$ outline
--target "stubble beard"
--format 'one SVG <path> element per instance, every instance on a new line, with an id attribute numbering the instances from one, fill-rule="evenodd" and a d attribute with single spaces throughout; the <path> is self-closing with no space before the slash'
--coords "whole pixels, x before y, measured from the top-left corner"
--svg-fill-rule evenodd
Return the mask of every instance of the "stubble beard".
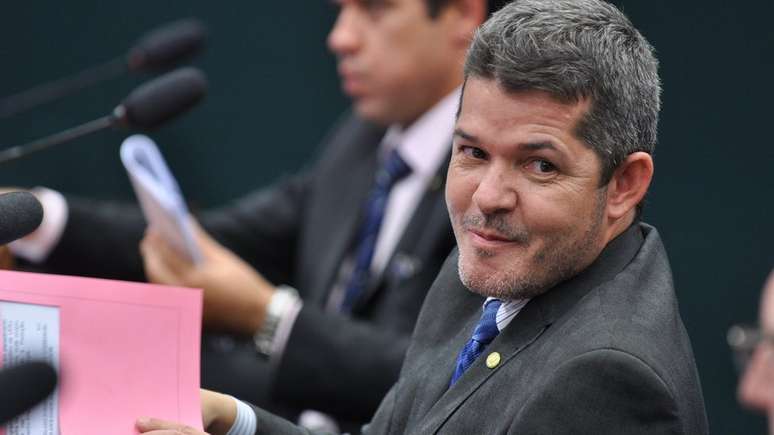
<path id="1" fill-rule="evenodd" d="M 589 266 L 598 253 L 597 243 L 600 235 L 604 211 L 601 200 L 598 199 L 590 224 L 582 235 L 568 243 L 572 230 L 567 231 L 546 239 L 544 248 L 528 258 L 512 259 L 522 263 L 515 268 L 488 273 L 472 270 L 468 251 L 459 249 L 458 270 L 461 281 L 469 290 L 486 297 L 493 297 L 505 300 L 530 299 L 545 293 L 556 285 L 576 275 Z M 460 227 L 462 232 L 470 228 L 483 229 L 492 229 L 525 246 L 529 246 L 530 236 L 526 229 L 519 229 L 509 225 L 504 215 L 478 216 L 463 217 Z M 487 249 L 475 248 L 469 255 L 483 259 L 494 257 L 496 253 Z"/>

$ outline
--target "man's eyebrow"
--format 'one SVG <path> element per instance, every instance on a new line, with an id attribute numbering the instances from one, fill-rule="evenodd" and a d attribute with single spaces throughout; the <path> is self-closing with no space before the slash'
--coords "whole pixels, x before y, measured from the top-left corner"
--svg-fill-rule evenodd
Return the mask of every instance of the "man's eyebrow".
<path id="1" fill-rule="evenodd" d="M 536 151 L 540 150 L 547 149 L 558 151 L 558 147 L 552 143 L 543 141 L 542 142 L 538 142 L 526 143 L 520 144 L 519 147 L 524 149 L 528 151 Z"/>
<path id="2" fill-rule="evenodd" d="M 477 142 L 477 138 L 474 136 L 470 134 L 459 128 L 455 128 L 454 133 L 453 131 L 454 136 L 457 136 L 465 140 L 473 142 Z"/>

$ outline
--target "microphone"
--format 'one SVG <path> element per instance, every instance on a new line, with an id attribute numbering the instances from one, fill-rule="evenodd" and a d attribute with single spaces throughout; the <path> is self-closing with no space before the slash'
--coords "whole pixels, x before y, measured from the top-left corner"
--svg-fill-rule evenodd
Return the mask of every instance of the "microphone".
<path id="1" fill-rule="evenodd" d="M 199 52 L 203 47 L 207 32 L 205 26 L 198 20 L 191 18 L 173 22 L 151 31 L 142 37 L 128 53 L 126 60 L 127 66 L 130 71 L 156 71 L 166 69 L 175 65 Z"/>
<path id="2" fill-rule="evenodd" d="M 63 97 L 92 85 L 114 78 L 126 72 L 154 72 L 172 67 L 192 57 L 202 49 L 207 35 L 205 26 L 198 20 L 191 18 L 172 22 L 146 33 L 126 54 L 99 65 L 89 68 L 74 75 L 43 84 L 0 100 L 0 119 L 24 112 L 37 106 Z"/>
<path id="3" fill-rule="evenodd" d="M 59 144 L 67 142 L 112 126 L 120 126 L 132 129 L 151 130 L 196 105 L 206 95 L 207 83 L 205 75 L 198 69 L 191 67 L 184 67 L 166 74 L 142 85 L 132 91 L 122 103 L 115 108 L 111 114 L 52 135 L 25 144 L 12 147 L 0 151 L 0 164 L 18 159 Z"/>
<path id="4" fill-rule="evenodd" d="M 37 229 L 42 221 L 44 212 L 42 206 L 35 196 L 31 193 L 22 191 L 0 194 L 0 246 L 25 236 Z"/>
<path id="5" fill-rule="evenodd" d="M 49 396 L 54 390 L 57 384 L 57 374 L 53 367 L 46 363 L 40 362 L 30 362 L 0 370 L 0 425 L 3 425 L 14 418 L 22 414 Z"/>
<path id="6" fill-rule="evenodd" d="M 157 127 L 175 116 L 188 110 L 198 103 L 206 95 L 207 83 L 205 75 L 198 69 L 191 67 L 185 67 L 172 72 L 155 79 L 133 90 L 121 104 L 114 109 L 113 115 L 116 120 L 125 127 L 149 130 Z"/>

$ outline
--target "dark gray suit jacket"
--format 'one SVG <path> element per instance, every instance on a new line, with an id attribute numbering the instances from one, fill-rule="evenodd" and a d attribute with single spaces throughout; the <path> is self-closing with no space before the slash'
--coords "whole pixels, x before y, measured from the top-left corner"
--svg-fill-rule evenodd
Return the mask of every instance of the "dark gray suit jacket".
<path id="1" fill-rule="evenodd" d="M 274 282 L 292 285 L 299 290 L 304 300 L 304 307 L 298 317 L 280 364 L 274 371 L 253 352 L 254 375 L 265 379 L 272 391 L 270 402 L 296 409 L 312 408 L 332 413 L 342 419 L 368 421 L 389 388 L 396 380 L 424 297 L 454 243 L 443 196 L 446 165 L 442 167 L 418 206 L 381 279 L 373 283 L 354 308 L 352 318 L 326 313 L 323 308 L 342 261 L 351 249 L 359 225 L 361 206 L 371 186 L 377 163 L 378 146 L 385 131 L 348 115 L 324 142 L 320 159 L 313 167 L 270 188 L 253 193 L 229 206 L 203 214 L 200 218 L 203 225 L 213 236 Z M 62 240 L 44 266 L 49 271 L 63 273 L 140 280 L 144 279 L 138 246 L 146 224 L 137 209 L 68 198 L 70 215 Z M 233 378 L 233 389 L 245 383 L 238 374 L 227 373 Z"/>
<path id="2" fill-rule="evenodd" d="M 531 301 L 450 390 L 448 386 L 457 354 L 470 336 L 480 316 L 483 298 L 468 291 L 458 280 L 456 252 L 451 255 L 427 297 L 399 379 L 381 405 L 366 433 L 378 434 L 707 434 L 708 430 L 700 386 L 690 343 L 680 318 L 666 254 L 655 228 L 637 223 L 611 243 L 587 270 Z M 306 433 L 258 409 L 258 434 Z M 486 354 L 497 351 L 502 355 L 502 362 L 492 370 L 485 365 Z"/>

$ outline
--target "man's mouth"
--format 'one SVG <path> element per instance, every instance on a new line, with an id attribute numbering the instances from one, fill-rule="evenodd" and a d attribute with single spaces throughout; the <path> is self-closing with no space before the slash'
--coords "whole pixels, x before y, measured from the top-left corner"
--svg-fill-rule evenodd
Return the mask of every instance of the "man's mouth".
<path id="1" fill-rule="evenodd" d="M 470 229 L 469 232 L 481 239 L 491 242 L 513 242 L 514 240 L 507 237 L 496 232 L 488 231 L 484 230 Z"/>
<path id="2" fill-rule="evenodd" d="M 490 249 L 516 245 L 523 242 L 523 240 L 507 236 L 496 232 L 478 229 L 467 229 L 468 233 L 471 235 L 470 239 L 476 247 Z"/>
<path id="3" fill-rule="evenodd" d="M 362 74 L 356 72 L 351 69 L 340 65 L 338 68 L 338 72 L 341 80 L 341 86 L 346 93 L 351 96 L 356 96 L 362 94 L 365 88 Z"/>

